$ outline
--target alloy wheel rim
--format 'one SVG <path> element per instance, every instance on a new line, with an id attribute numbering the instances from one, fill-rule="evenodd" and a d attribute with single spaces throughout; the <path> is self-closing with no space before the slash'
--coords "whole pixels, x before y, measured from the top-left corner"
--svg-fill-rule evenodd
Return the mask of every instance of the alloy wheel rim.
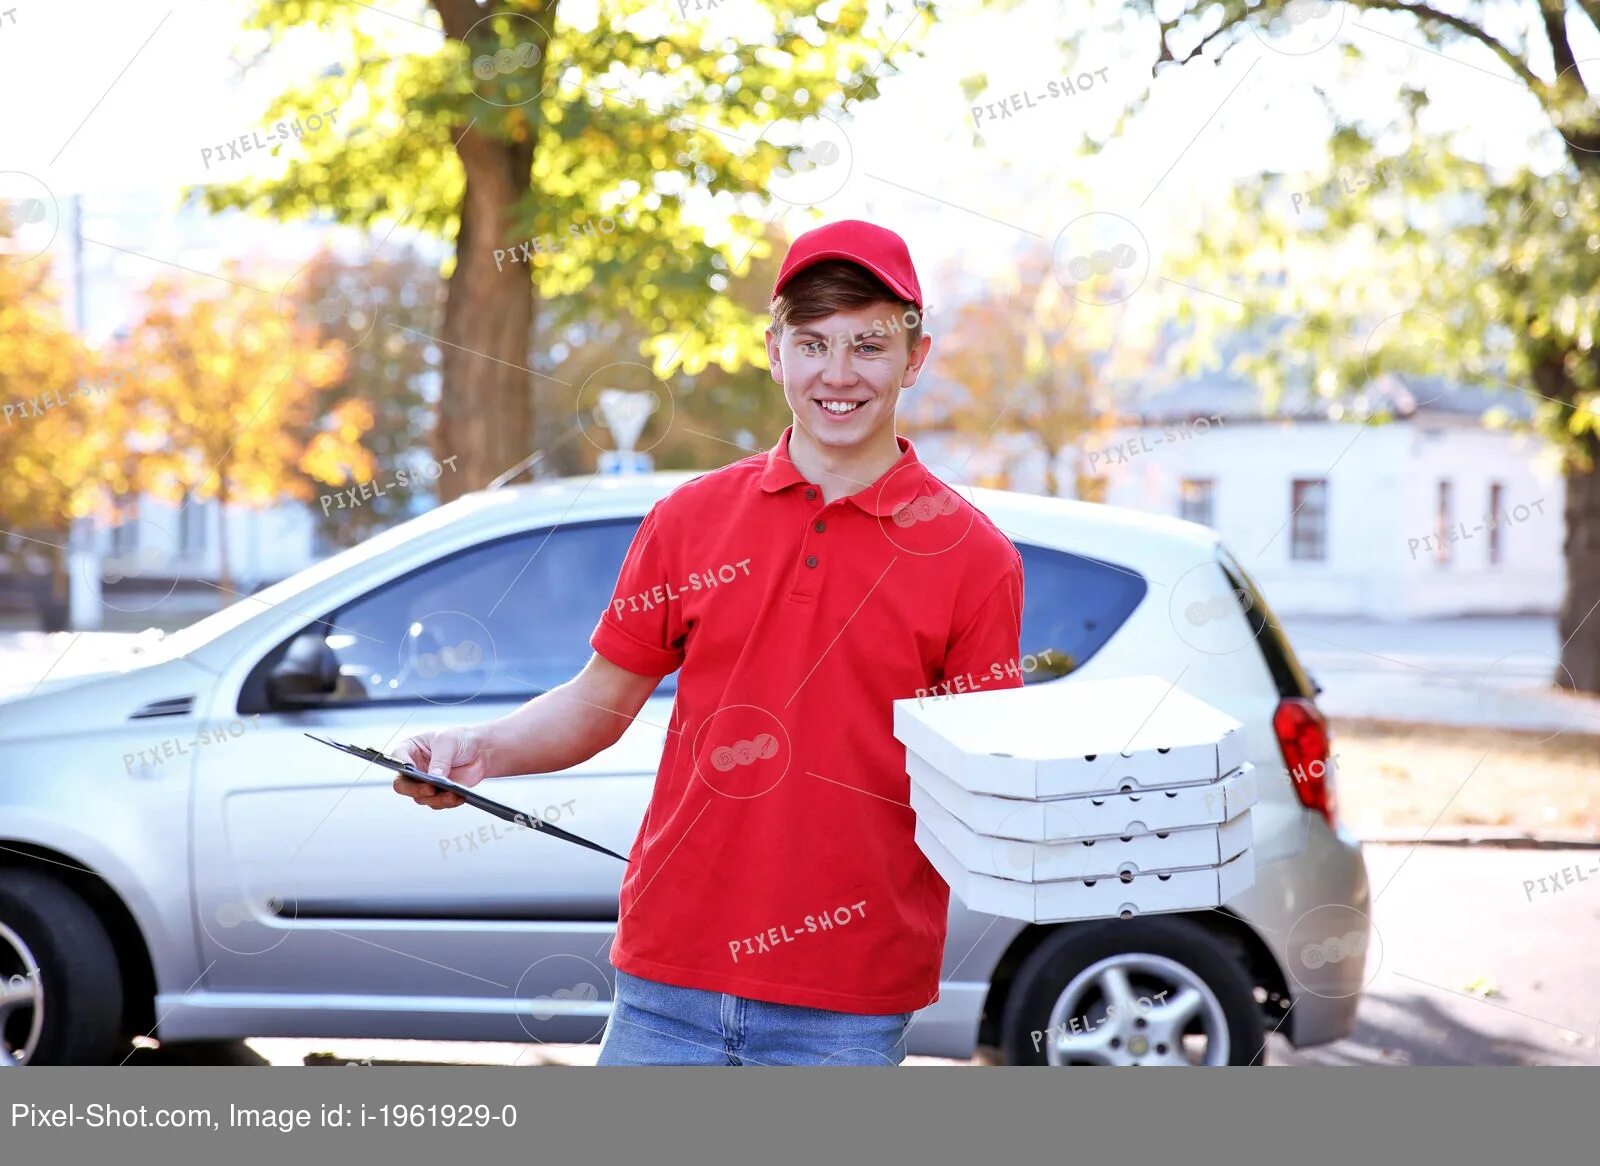
<path id="1" fill-rule="evenodd" d="M 1217 995 L 1195 971 L 1172 959 L 1149 953 L 1129 952 L 1107 957 L 1082 970 L 1063 988 L 1050 1013 L 1043 1046 L 1048 1065 L 1224 1065 L 1229 1062 L 1230 1042 L 1226 1013 Z"/>
<path id="2" fill-rule="evenodd" d="M 25 1065 L 37 1050 L 45 1018 L 45 993 L 38 963 L 28 946 L 14 930 L 0 922 L 0 1067 Z"/>

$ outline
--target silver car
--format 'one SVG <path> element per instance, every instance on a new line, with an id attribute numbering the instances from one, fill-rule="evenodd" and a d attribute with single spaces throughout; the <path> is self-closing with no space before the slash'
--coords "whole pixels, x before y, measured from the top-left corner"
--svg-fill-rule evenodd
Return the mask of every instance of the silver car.
<path id="1" fill-rule="evenodd" d="M 623 867 L 614 859 L 465 808 L 436 814 L 392 793 L 390 772 L 311 742 L 308 733 L 388 750 L 409 734 L 498 716 L 577 673 L 634 531 L 651 504 L 693 474 L 657 474 L 508 486 L 468 496 L 338 554 L 89 675 L 49 680 L 0 704 L 0 1065 L 114 1061 L 138 1033 L 166 1042 L 271 1037 L 591 1042 L 604 1028 L 614 976 L 607 960 Z M 1349 1034 L 1364 981 L 1368 885 L 1358 843 L 1337 825 L 1330 743 L 1308 678 L 1247 573 L 1206 527 L 1105 506 L 978 489 L 972 499 L 1019 546 L 1027 576 L 1022 650 L 1062 664 L 1029 672 L 1028 684 L 1142 673 L 1162 676 L 1245 724 L 1257 781 L 1255 886 L 1219 909 L 1042 927 L 970 912 L 952 898 L 940 997 L 910 1027 L 910 1054 L 968 1059 L 982 1046 L 1009 1063 L 1252 1063 L 1272 1030 L 1303 1047 Z M 669 675 L 615 745 L 567 771 L 495 779 L 484 793 L 625 854 L 642 819 L 675 695 Z"/>

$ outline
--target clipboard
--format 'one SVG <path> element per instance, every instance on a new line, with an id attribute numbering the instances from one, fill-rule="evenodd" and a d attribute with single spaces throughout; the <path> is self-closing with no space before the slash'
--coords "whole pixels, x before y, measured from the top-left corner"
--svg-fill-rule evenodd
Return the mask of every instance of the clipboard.
<path id="1" fill-rule="evenodd" d="M 508 822 L 525 826 L 585 848 L 605 854 L 627 863 L 626 857 L 590 840 L 486 797 L 469 788 L 450 781 L 446 778 L 426 773 L 375 750 L 334 741 L 305 732 L 307 737 L 361 759 L 381 766 L 407 777 L 455 794 L 465 802 Z"/>

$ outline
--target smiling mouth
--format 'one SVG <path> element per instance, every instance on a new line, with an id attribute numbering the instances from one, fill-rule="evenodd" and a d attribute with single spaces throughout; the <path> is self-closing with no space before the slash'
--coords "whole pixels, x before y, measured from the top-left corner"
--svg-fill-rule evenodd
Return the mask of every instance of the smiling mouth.
<path id="1" fill-rule="evenodd" d="M 846 416 L 858 410 L 866 402 L 856 401 L 832 400 L 819 400 L 815 401 L 822 410 L 834 416 Z"/>

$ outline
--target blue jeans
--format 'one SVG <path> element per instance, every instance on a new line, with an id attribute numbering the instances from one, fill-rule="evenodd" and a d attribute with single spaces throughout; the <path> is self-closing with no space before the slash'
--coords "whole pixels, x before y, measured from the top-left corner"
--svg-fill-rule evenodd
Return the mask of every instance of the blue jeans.
<path id="1" fill-rule="evenodd" d="M 899 1065 L 905 1054 L 905 1035 L 915 1013 L 867 1015 L 758 1001 L 718 992 L 662 984 L 616 970 L 617 986 L 612 1012 L 603 1036 L 598 1065 Z"/>

